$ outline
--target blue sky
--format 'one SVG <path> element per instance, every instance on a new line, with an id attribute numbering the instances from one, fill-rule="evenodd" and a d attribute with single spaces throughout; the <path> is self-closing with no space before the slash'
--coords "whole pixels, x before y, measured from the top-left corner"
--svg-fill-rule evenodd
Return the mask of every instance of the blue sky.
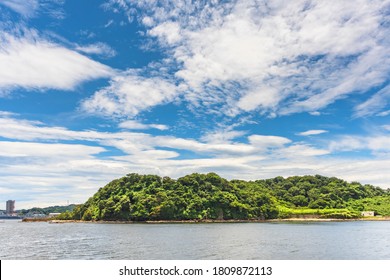
<path id="1" fill-rule="evenodd" d="M 216 172 L 225 178 L 256 179 L 295 175 L 318 174 L 390 188 L 390 42 L 389 35 L 390 0 L 262 1 L 183 1 L 114 0 L 98 1 L 54 0 L 0 0 L 0 201 L 15 199 L 17 208 L 82 202 L 111 180 L 129 173 L 156 174 L 175 178 L 194 172 Z"/>

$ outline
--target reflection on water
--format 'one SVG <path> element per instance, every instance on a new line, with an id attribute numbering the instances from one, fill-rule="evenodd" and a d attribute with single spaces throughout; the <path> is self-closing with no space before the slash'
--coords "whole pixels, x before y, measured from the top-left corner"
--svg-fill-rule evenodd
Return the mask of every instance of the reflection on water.
<path id="1" fill-rule="evenodd" d="M 273 259 L 277 260 L 302 259 L 375 259 L 390 259 L 390 222 L 372 222 L 368 221 L 350 222 L 302 223 L 251 223 L 217 224 L 101 224 L 81 223 L 59 224 L 37 223 L 25 223 L 14 221 L 7 221 L 0 224 L 1 241 L 0 246 L 0 259 L 190 259 Z"/>

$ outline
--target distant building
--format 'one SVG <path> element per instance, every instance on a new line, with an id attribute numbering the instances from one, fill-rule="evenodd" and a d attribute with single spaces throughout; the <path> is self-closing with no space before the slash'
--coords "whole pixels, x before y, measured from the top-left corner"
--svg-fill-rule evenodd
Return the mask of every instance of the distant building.
<path id="1" fill-rule="evenodd" d="M 15 200 L 8 200 L 6 203 L 6 213 L 7 215 L 11 215 L 15 213 Z"/>
<path id="2" fill-rule="evenodd" d="M 62 213 L 49 213 L 49 215 L 47 216 L 51 217 L 55 217 L 60 215 Z"/>
<path id="3" fill-rule="evenodd" d="M 24 215 L 24 217 L 33 218 L 40 218 L 45 217 L 48 215 L 40 213 L 28 212 L 28 213 Z"/>
<path id="4" fill-rule="evenodd" d="M 363 211 L 362 213 L 361 211 L 361 216 L 366 217 L 373 217 L 375 216 L 375 212 L 373 211 Z"/>

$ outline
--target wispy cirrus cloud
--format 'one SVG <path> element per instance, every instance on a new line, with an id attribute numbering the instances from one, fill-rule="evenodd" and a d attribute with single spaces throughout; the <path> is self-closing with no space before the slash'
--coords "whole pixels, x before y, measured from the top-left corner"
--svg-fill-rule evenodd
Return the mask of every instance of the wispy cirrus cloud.
<path id="1" fill-rule="evenodd" d="M 37 11 L 39 8 L 39 0 L 2 0 L 1 2 L 0 0 L 0 5 L 3 5 L 9 8 L 18 13 L 24 17 L 28 18 L 34 16 Z"/>
<path id="2" fill-rule="evenodd" d="M 301 112 L 317 112 L 338 100 L 357 93 L 363 94 L 373 87 L 381 87 L 387 81 L 390 70 L 389 42 L 386 36 L 389 26 L 385 24 L 390 2 L 361 0 L 353 2 L 349 1 L 231 1 L 225 2 L 211 1 L 189 3 L 181 0 L 161 3 L 151 1 L 111 0 L 106 3 L 106 8 L 124 11 L 131 20 L 137 17 L 147 30 L 147 36 L 155 39 L 159 46 L 165 49 L 167 57 L 175 60 L 174 78 L 182 85 L 183 97 L 191 106 L 208 113 L 215 104 L 224 108 L 219 113 L 232 116 L 255 111 L 268 116 L 285 115 Z"/>
<path id="3" fill-rule="evenodd" d="M 65 18 L 64 12 L 62 6 L 66 0 L 1 0 L 0 4 L 8 8 L 22 16 L 23 19 L 30 19 L 38 16 L 42 14 L 48 15 L 50 17 L 57 20 Z"/>
<path id="4" fill-rule="evenodd" d="M 98 55 L 109 58 L 112 57 L 114 57 L 116 55 L 116 51 L 107 44 L 106 43 L 98 42 L 96 43 L 82 46 L 78 46 L 74 49 L 76 50 L 83 53 L 88 54 L 93 54 Z"/>
<path id="5" fill-rule="evenodd" d="M 362 117 L 374 115 L 382 116 L 386 116 L 390 105 L 390 85 L 388 85 L 382 89 L 369 98 L 369 99 L 355 107 L 355 116 L 358 117 Z"/>

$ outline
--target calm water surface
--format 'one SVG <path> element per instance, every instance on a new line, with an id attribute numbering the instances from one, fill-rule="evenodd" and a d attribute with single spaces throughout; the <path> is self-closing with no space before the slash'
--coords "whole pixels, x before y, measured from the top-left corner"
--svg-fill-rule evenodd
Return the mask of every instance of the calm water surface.
<path id="1" fill-rule="evenodd" d="M 332 260 L 349 259 L 355 260 L 362 259 L 390 259 L 390 222 L 372 222 L 368 221 L 346 222 L 298 223 L 245 223 L 223 224 L 97 224 L 81 223 L 59 224 L 37 223 L 24 223 L 17 221 L 6 221 L 0 224 L 0 259 L 160 259 L 268 259 L 272 260 L 309 259 L 328 259 Z"/>

